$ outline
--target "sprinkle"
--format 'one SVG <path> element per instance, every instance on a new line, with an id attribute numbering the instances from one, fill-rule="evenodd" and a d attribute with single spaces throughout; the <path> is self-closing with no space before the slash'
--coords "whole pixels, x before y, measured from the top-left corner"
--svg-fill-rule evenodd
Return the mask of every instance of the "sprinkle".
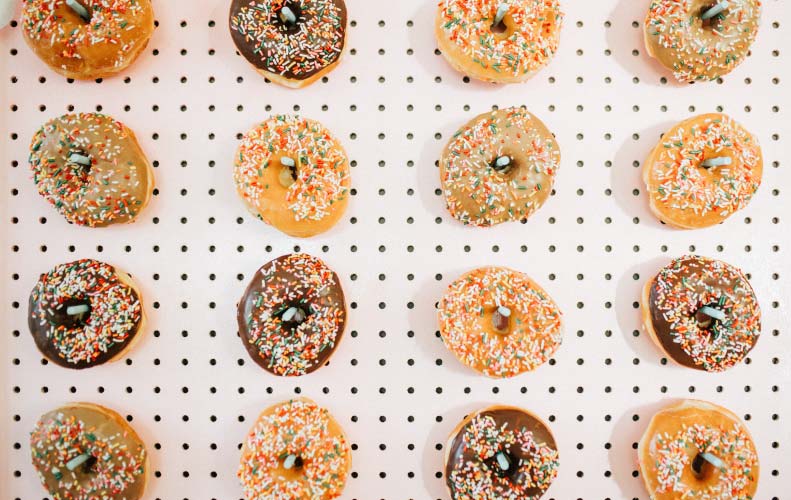
<path id="1" fill-rule="evenodd" d="M 91 14 L 79 1 L 75 0 L 66 0 L 66 4 L 79 16 L 85 21 L 88 22 L 91 20 Z"/>
<path id="2" fill-rule="evenodd" d="M 508 11 L 508 3 L 504 1 L 499 4 L 495 17 L 493 25 L 497 25 L 500 24 Z"/>
<path id="3" fill-rule="evenodd" d="M 725 469 L 726 465 L 724 461 L 710 453 L 702 453 L 698 456 L 700 456 L 715 467 L 719 469 Z"/>
<path id="4" fill-rule="evenodd" d="M 710 317 L 723 322 L 726 318 L 726 314 L 722 311 L 709 306 L 703 306 L 698 311 Z"/>
<path id="5" fill-rule="evenodd" d="M 728 166 L 732 164 L 732 158 L 726 156 L 722 157 L 711 158 L 707 159 L 702 162 L 702 166 L 707 168 L 721 166 Z"/>
<path id="6" fill-rule="evenodd" d="M 285 23 L 291 24 L 291 25 L 295 24 L 297 19 L 294 13 L 289 7 L 284 5 L 281 9 L 279 14 L 279 18 Z"/>
<path id="7" fill-rule="evenodd" d="M 297 457 L 297 456 L 293 454 L 289 454 L 284 461 L 283 466 L 286 469 L 291 469 L 294 465 L 296 461 Z"/>
<path id="8" fill-rule="evenodd" d="M 66 468 L 70 471 L 74 471 L 78 467 L 84 463 L 88 461 L 91 455 L 86 453 L 87 454 L 81 454 L 70 460 L 66 464 Z"/>
<path id="9" fill-rule="evenodd" d="M 75 163 L 85 166 L 91 166 L 91 160 L 89 156 L 78 154 L 80 153 L 71 153 L 68 158 L 68 162 Z"/>
<path id="10" fill-rule="evenodd" d="M 290 167 L 294 167 L 296 166 L 296 162 L 291 158 L 287 156 L 282 156 L 280 159 L 280 163 L 285 166 Z"/>

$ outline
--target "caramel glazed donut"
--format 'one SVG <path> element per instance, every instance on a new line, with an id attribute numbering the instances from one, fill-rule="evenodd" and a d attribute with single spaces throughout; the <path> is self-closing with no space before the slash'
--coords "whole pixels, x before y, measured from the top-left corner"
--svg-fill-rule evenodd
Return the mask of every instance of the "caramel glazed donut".
<path id="1" fill-rule="evenodd" d="M 75 403 L 54 410 L 42 416 L 31 433 L 30 444 L 33 464 L 44 487 L 55 500 L 138 500 L 142 498 L 149 478 L 149 460 L 144 443 L 123 417 L 111 410 L 94 404 L 84 403 Z"/>
<path id="2" fill-rule="evenodd" d="M 154 30 L 154 13 L 150 0 L 23 0 L 22 22 L 24 39 L 37 56 L 56 72 L 69 78 L 82 79 L 96 79 L 111 76 L 124 70 L 135 61 L 147 45 Z"/>
<path id="3" fill-rule="evenodd" d="M 251 358 L 264 369 L 276 375 L 285 376 L 296 376 L 311 373 L 326 364 L 336 349 L 344 333 L 347 315 L 344 295 L 338 276 L 318 258 L 305 254 L 292 254 L 277 258 L 263 266 L 255 274 L 238 305 L 237 319 L 240 336 Z"/>
<path id="4" fill-rule="evenodd" d="M 659 412 L 653 417 L 638 446 L 639 465 L 644 482 L 652 500 L 754 500 L 759 478 L 759 462 L 755 446 L 748 430 L 737 416 L 728 410 L 708 402 L 689 400 L 684 400 Z"/>
<path id="5" fill-rule="evenodd" d="M 349 162 L 342 145 L 326 128 L 316 121 L 293 116 L 276 115 L 251 130 L 245 135 L 240 145 L 235 159 L 234 178 L 238 193 L 251 213 L 266 223 L 291 236 L 300 237 L 310 237 L 327 231 L 339 221 L 347 207 L 350 184 Z"/>
<path id="6" fill-rule="evenodd" d="M 231 35 L 238 50 L 263 76 L 276 83 L 292 88 L 301 88 L 314 82 L 334 69 L 340 61 L 344 49 L 347 26 L 347 12 L 344 0 L 232 0 L 229 19 Z"/>
<path id="7" fill-rule="evenodd" d="M 48 122 L 33 136 L 29 160 L 33 173 L 33 179 L 40 194 L 60 212 L 70 223 L 92 227 L 102 227 L 117 223 L 130 222 L 143 210 L 150 200 L 154 186 L 153 169 L 139 145 L 133 132 L 123 124 L 108 116 L 94 113 L 66 114 Z"/>
<path id="8" fill-rule="evenodd" d="M 662 139 L 650 155 L 643 168 L 643 179 L 647 187 L 651 211 L 662 221 L 674 227 L 684 229 L 694 229 L 712 226 L 720 223 L 749 204 L 761 184 L 763 169 L 763 158 L 761 148 L 756 138 L 738 123 L 726 115 L 715 113 L 697 116 L 681 122 L 663 135 Z"/>
<path id="9" fill-rule="evenodd" d="M 435 30 L 439 48 L 446 59 L 457 71 L 483 81 L 502 83 L 513 83 L 526 81 L 542 68 L 547 65 L 557 51 L 563 17 L 558 0 L 440 0 Z"/>
<path id="10" fill-rule="evenodd" d="M 91 259 L 85 259 L 59 265 L 47 273 L 41 275 L 30 295 L 28 321 L 29 328 L 37 347 L 46 358 L 60 366 L 68 368 L 83 369 L 119 359 L 132 349 L 144 327 L 145 321 L 140 292 L 129 275 L 107 264 Z"/>
<path id="11" fill-rule="evenodd" d="M 446 484 L 453 500 L 539 500 L 559 473 L 559 456 L 555 440 L 549 428 L 539 417 L 519 408 L 502 406 L 493 406 L 474 413 L 463 420 L 451 434 L 446 446 L 445 463 Z"/>
<path id="12" fill-rule="evenodd" d="M 477 226 L 490 226 L 509 221 L 525 221 L 546 202 L 553 190 L 554 180 L 560 164 L 560 149 L 553 135 L 541 121 L 523 108 L 514 107 L 485 113 L 476 117 L 459 130 L 445 147 L 439 161 L 441 183 L 449 212 L 462 223 Z"/>
<path id="13" fill-rule="evenodd" d="M 525 274 L 503 267 L 488 267 L 470 271 L 453 282 L 439 304 L 438 311 L 440 332 L 445 345 L 461 362 L 478 372 L 493 378 L 512 377 L 534 369 L 545 362 L 557 351 L 562 339 L 561 311 L 545 291 Z"/>
<path id="14" fill-rule="evenodd" d="M 761 332 L 761 312 L 753 289 L 741 271 L 723 262 L 699 256 L 686 256 L 677 259 L 661 270 L 655 278 L 646 283 L 643 291 L 642 304 L 643 323 L 646 330 L 657 345 L 673 360 L 683 366 L 711 372 L 721 372 L 741 362 L 755 346 Z"/>
<path id="15" fill-rule="evenodd" d="M 652 0 L 646 18 L 644 31 L 645 43 L 649 55 L 656 58 L 666 68 L 672 71 L 678 81 L 692 83 L 699 81 L 715 80 L 733 71 L 747 56 L 759 30 L 761 7 L 761 0 Z"/>
<path id="16" fill-rule="evenodd" d="M 243 446 L 238 476 L 242 484 L 246 500 L 291 500 L 295 499 L 328 500 L 339 497 L 343 491 L 348 473 L 352 466 L 350 445 L 341 427 L 328 411 L 306 398 L 299 398 L 275 405 L 262 412 L 249 434 Z"/>

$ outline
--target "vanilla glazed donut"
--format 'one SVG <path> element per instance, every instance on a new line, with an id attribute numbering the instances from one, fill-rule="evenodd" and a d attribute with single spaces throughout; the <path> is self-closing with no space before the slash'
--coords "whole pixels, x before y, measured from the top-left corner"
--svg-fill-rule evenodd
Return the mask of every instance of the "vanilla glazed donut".
<path id="1" fill-rule="evenodd" d="M 239 52 L 261 74 L 273 82 L 292 88 L 304 87 L 316 81 L 334 69 L 339 63 L 344 50 L 347 27 L 347 12 L 344 0 L 232 0 L 229 21 L 232 38 Z"/>
<path id="2" fill-rule="evenodd" d="M 349 161 L 341 143 L 319 122 L 295 116 L 276 115 L 250 130 L 243 138 L 235 157 L 234 178 L 237 191 L 250 212 L 266 223 L 291 236 L 298 237 L 310 237 L 327 231 L 339 221 L 347 208 L 350 186 Z"/>
<path id="3" fill-rule="evenodd" d="M 62 407 L 41 416 L 29 438 L 33 464 L 44 487 L 55 500 L 138 500 L 143 498 L 150 472 L 149 458 L 142 440 L 122 416 L 107 408 L 89 403 L 74 403 Z"/>
<path id="4" fill-rule="evenodd" d="M 757 138 L 729 116 L 718 113 L 700 115 L 683 121 L 664 134 L 643 167 L 643 180 L 646 185 L 651 209 L 655 216 L 670 226 L 682 229 L 694 229 L 712 226 L 720 223 L 749 204 L 761 184 L 763 169 L 762 151 Z"/>
<path id="5" fill-rule="evenodd" d="M 690 83 L 715 80 L 733 71 L 747 56 L 759 30 L 762 2 L 758 0 L 651 0 L 644 28 L 645 44 L 649 55 L 657 59 L 664 67 L 673 72 L 678 81 Z"/>
<path id="6" fill-rule="evenodd" d="M 750 283 L 740 270 L 721 261 L 698 256 L 684 256 L 673 261 L 644 286 L 642 297 L 642 311 L 644 327 L 658 347 L 671 359 L 682 366 L 710 372 L 721 372 L 742 362 L 758 341 L 761 330 L 761 314 L 758 302 Z"/>
<path id="7" fill-rule="evenodd" d="M 755 446 L 748 430 L 739 418 L 729 410 L 708 402 L 692 400 L 684 400 L 656 413 L 638 444 L 639 467 L 646 487 L 652 500 L 750 500 L 756 498 L 760 468 Z"/>
<path id="8" fill-rule="evenodd" d="M 36 55 L 54 71 L 69 78 L 80 79 L 97 79 L 114 75 L 124 70 L 136 60 L 146 47 L 154 30 L 154 14 L 151 0 L 23 0 L 22 18 L 21 23 L 25 40 Z"/>
<path id="9" fill-rule="evenodd" d="M 538 417 L 527 411 L 516 407 L 492 406 L 469 415 L 456 427 L 449 437 L 445 454 L 445 470 L 446 484 L 453 500 L 539 500 L 559 473 L 559 453 L 554 437 L 547 424 Z"/>
<path id="10" fill-rule="evenodd" d="M 243 446 L 240 464 L 237 474 L 241 482 L 245 500 L 291 500 L 295 499 L 328 500 L 340 497 L 352 464 L 351 449 L 343 430 L 327 409 L 321 407 L 307 398 L 287 400 L 263 411 L 250 431 Z"/>
<path id="11" fill-rule="evenodd" d="M 140 332 L 144 330 L 145 318 L 141 300 L 141 293 L 129 275 L 108 264 L 90 259 L 76 261 L 59 265 L 40 277 L 32 291 L 29 300 L 28 326 L 37 347 L 48 360 L 66 368 L 83 369 L 119 359 L 129 352 L 141 336 Z"/>
<path id="12" fill-rule="evenodd" d="M 462 363 L 480 373 L 493 378 L 511 377 L 533 370 L 545 362 L 556 352 L 562 341 L 561 312 L 546 292 L 523 273 L 502 267 L 485 267 L 468 272 L 453 282 L 439 303 L 438 310 L 440 332 L 445 345 Z"/>
<path id="13" fill-rule="evenodd" d="M 435 24 L 435 32 L 439 49 L 453 68 L 462 73 L 483 81 L 501 83 L 516 83 L 526 81 L 548 64 L 558 49 L 563 16 L 558 0 L 441 0 Z"/>
<path id="14" fill-rule="evenodd" d="M 346 324 L 347 313 L 345 299 L 339 276 L 320 259 L 306 254 L 292 254 L 279 257 L 262 266 L 255 274 L 238 305 L 237 316 L 239 334 L 251 358 L 261 367 L 273 374 L 281 376 L 297 376 L 311 373 L 326 365 L 342 339 Z"/>
<path id="15" fill-rule="evenodd" d="M 547 201 L 552 192 L 555 178 L 560 166 L 560 149 L 553 135 L 539 119 L 523 108 L 512 107 L 480 114 L 455 133 L 444 149 L 439 161 L 440 177 L 447 207 L 452 216 L 466 225 L 491 226 L 510 221 L 525 221 Z"/>
<path id="16" fill-rule="evenodd" d="M 130 222 L 136 218 L 149 202 L 154 188 L 153 169 L 130 128 L 108 116 L 95 113 L 65 114 L 48 122 L 36 132 L 31 142 L 29 161 L 33 174 L 33 180 L 40 194 L 70 222 L 81 226 L 102 227 L 113 224 Z"/>

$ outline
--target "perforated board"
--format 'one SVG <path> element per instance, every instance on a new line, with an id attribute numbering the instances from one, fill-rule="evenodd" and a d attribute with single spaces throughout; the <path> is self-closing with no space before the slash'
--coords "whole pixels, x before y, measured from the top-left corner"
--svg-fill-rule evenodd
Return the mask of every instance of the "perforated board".
<path id="1" fill-rule="evenodd" d="M 155 1 L 159 26 L 143 58 L 124 76 L 97 83 L 70 83 L 45 68 L 25 46 L 18 26 L 0 30 L 0 194 L 0 291 L 0 392 L 4 403 L 0 423 L 0 498 L 31 500 L 45 497 L 29 461 L 28 434 L 40 414 L 65 402 L 88 399 L 127 414 L 149 446 L 155 471 L 147 497 L 161 500 L 241 498 L 235 474 L 241 442 L 260 409 L 300 393 L 332 409 L 354 443 L 354 466 L 344 499 L 446 499 L 441 471 L 446 435 L 467 412 L 492 403 L 522 405 L 549 420 L 561 446 L 561 471 L 547 499 L 648 499 L 637 472 L 635 444 L 654 411 L 677 398 L 696 397 L 725 405 L 744 417 L 756 440 L 762 465 L 759 499 L 788 499 L 791 468 L 789 295 L 788 161 L 790 130 L 789 2 L 766 0 L 762 30 L 750 58 L 723 82 L 682 87 L 644 54 L 641 23 L 649 0 L 567 0 L 560 52 L 550 66 L 525 85 L 497 86 L 466 81 L 437 54 L 433 34 L 435 2 L 347 0 L 351 22 L 346 60 L 325 81 L 298 92 L 267 84 L 235 52 L 227 30 L 228 0 Z M 462 227 L 445 212 L 435 164 L 443 145 L 461 124 L 493 106 L 526 105 L 556 133 L 564 155 L 554 197 L 528 222 L 485 230 Z M 285 237 L 248 215 L 234 192 L 230 170 L 239 135 L 270 114 L 295 112 L 320 120 L 342 139 L 351 157 L 354 192 L 347 215 L 332 232 L 305 242 Z M 69 111 L 101 110 L 132 126 L 156 167 L 157 195 L 136 224 L 99 230 L 69 226 L 37 194 L 26 162 L 30 137 L 45 120 Z M 638 303 L 641 284 L 671 259 L 689 251 L 722 259 L 748 271 L 763 307 L 764 334 L 746 365 L 713 376 L 670 365 L 640 330 Z M 659 224 L 649 213 L 638 168 L 665 129 L 694 113 L 719 110 L 733 115 L 760 137 L 767 165 L 763 184 L 753 204 L 719 227 L 691 232 L 674 231 Z M 565 341 L 553 360 L 533 373 L 503 382 L 482 378 L 462 367 L 441 344 L 434 305 L 452 279 L 468 269 L 493 263 L 529 272 L 556 300 L 565 312 Z M 275 379 L 249 360 L 236 334 L 235 305 L 253 272 L 269 259 L 298 249 L 320 256 L 340 274 L 350 302 L 350 329 L 328 367 L 303 378 Z M 85 257 L 101 258 L 132 273 L 141 286 L 151 327 L 139 345 L 123 361 L 79 373 L 43 363 L 26 329 L 27 297 L 38 275 L 58 263 Z"/>

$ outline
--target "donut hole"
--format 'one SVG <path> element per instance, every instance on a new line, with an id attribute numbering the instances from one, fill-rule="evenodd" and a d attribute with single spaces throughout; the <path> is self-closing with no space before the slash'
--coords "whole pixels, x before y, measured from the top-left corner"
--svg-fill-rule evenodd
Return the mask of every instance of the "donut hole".
<path id="1" fill-rule="evenodd" d="M 718 311 L 724 314 L 721 304 L 715 303 L 709 303 L 700 307 L 695 313 L 695 319 L 701 331 L 706 333 L 710 336 L 710 340 L 714 340 L 719 337 L 719 329 L 723 321 L 706 312 L 708 310 Z"/>
<path id="2" fill-rule="evenodd" d="M 65 300 L 62 304 L 60 308 L 55 311 L 55 316 L 54 321 L 58 324 L 62 324 L 67 328 L 82 328 L 90 319 L 92 312 L 92 308 L 91 301 L 86 297 L 73 297 Z"/>
<path id="3" fill-rule="evenodd" d="M 703 28 L 709 30 L 719 30 L 728 12 L 728 8 L 708 19 L 703 19 L 704 14 L 711 9 L 717 6 L 719 2 L 708 2 L 702 6 L 698 14 L 701 20 Z"/>
<path id="4" fill-rule="evenodd" d="M 702 453 L 698 452 L 693 458 L 690 465 L 693 474 L 696 479 L 701 482 L 707 482 L 714 474 L 717 469 L 716 467 L 705 459 Z"/>
<path id="5" fill-rule="evenodd" d="M 513 476 L 518 470 L 518 460 L 515 460 L 511 454 L 504 450 L 500 450 L 486 460 L 485 463 L 490 471 L 500 478 L 505 478 Z"/>
<path id="6" fill-rule="evenodd" d="M 311 306 L 302 300 L 298 300 L 284 304 L 274 315 L 279 318 L 283 327 L 294 330 L 304 323 L 313 312 Z"/>
<path id="7" fill-rule="evenodd" d="M 303 18 L 303 12 L 299 1 L 288 0 L 282 4 L 281 8 L 275 11 L 274 12 L 274 24 L 286 33 L 291 34 L 298 32 L 300 29 L 300 22 Z"/>
<path id="8" fill-rule="evenodd" d="M 490 168 L 503 177 L 508 178 L 510 174 L 517 170 L 518 170 L 514 156 L 507 153 L 503 153 L 493 158 L 489 163 Z"/>
<path id="9" fill-rule="evenodd" d="M 72 15 L 81 21 L 82 23 L 87 24 L 91 22 L 92 16 L 92 11 L 89 6 L 87 1 L 83 0 L 70 0 L 66 2 L 66 10 L 72 13 Z"/>

